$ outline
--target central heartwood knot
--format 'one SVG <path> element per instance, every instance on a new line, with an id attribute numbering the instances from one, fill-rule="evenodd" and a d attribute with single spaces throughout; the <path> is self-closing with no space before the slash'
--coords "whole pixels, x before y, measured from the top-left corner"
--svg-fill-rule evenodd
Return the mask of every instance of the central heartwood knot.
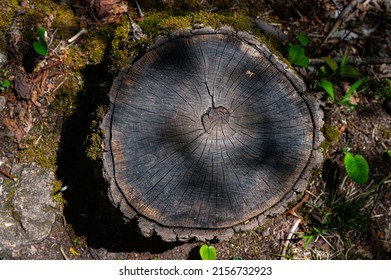
<path id="1" fill-rule="evenodd" d="M 209 108 L 206 113 L 203 114 L 201 118 L 202 123 L 204 128 L 206 132 L 210 133 L 217 130 L 222 132 L 224 131 L 224 127 L 229 125 L 229 119 L 230 115 L 228 110 L 225 108 L 221 106 L 213 108 L 209 107 Z"/>

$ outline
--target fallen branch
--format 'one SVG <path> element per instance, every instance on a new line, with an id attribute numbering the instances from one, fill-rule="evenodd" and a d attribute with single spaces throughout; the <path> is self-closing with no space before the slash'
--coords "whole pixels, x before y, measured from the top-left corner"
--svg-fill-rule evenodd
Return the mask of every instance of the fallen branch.
<path id="1" fill-rule="evenodd" d="M 391 57 L 366 57 L 362 58 L 358 57 L 353 57 L 355 58 L 348 58 L 348 64 L 356 66 L 366 65 L 387 64 L 391 64 Z M 310 65 L 317 65 L 326 64 L 326 62 L 321 58 L 313 58 L 311 59 L 310 60 Z M 332 59 L 338 63 L 341 63 L 342 57 L 337 57 Z"/>

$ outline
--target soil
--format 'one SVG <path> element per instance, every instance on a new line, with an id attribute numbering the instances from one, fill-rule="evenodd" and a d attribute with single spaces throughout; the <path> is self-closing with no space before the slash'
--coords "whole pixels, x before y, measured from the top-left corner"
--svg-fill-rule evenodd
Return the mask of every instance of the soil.
<path id="1" fill-rule="evenodd" d="M 84 1 L 43 1 L 51 7 L 45 16 L 39 17 L 39 1 L 24 0 L 17 9 L 7 31 L 6 39 L 8 62 L 1 65 L 0 81 L 9 80 L 11 84 L 0 91 L 0 183 L 10 190 L 0 198 L 12 202 L 13 166 L 17 163 L 37 162 L 41 167 L 52 170 L 56 175 L 52 195 L 57 202 L 57 216 L 49 236 L 42 241 L 22 248 L 3 258 L 24 259 L 200 259 L 198 251 L 203 242 L 196 241 L 164 243 L 158 236 L 144 237 L 133 222 L 124 223 L 117 209 L 107 204 L 104 195 L 107 187 L 101 179 L 100 144 L 99 120 L 107 104 L 107 95 L 116 72 L 112 70 L 114 63 L 109 59 L 119 59 L 121 54 L 112 55 L 116 47 L 112 40 L 123 36 L 113 26 L 120 26 L 125 19 L 132 18 L 142 27 L 153 20 L 158 9 L 182 15 L 186 12 L 204 11 L 261 20 L 267 23 L 261 31 L 286 57 L 289 44 L 300 44 L 295 35 L 305 32 L 309 38 L 309 44 L 303 47 L 310 60 L 309 67 L 294 66 L 307 85 L 307 93 L 316 97 L 324 113 L 324 137 L 323 150 L 324 164 L 314 171 L 306 191 L 281 215 L 269 216 L 263 225 L 255 229 L 239 231 L 228 241 L 211 240 L 206 243 L 216 246 L 218 259 L 391 259 L 391 158 L 386 151 L 391 151 L 391 8 L 388 0 L 358 1 L 327 0 L 321 1 L 271 1 L 195 1 L 180 1 L 186 4 L 176 5 L 174 1 L 140 1 L 142 13 L 130 2 L 112 1 L 110 8 L 100 5 L 95 8 Z M 347 199 L 346 206 L 363 197 L 368 198 L 351 216 L 363 218 L 364 227 L 357 219 L 339 219 L 337 224 L 327 224 L 330 216 L 337 216 L 336 204 L 329 203 L 333 185 Z M 343 162 L 345 151 L 364 156 L 369 163 L 369 180 L 363 184 L 354 183 L 347 175 Z M 356 107 L 336 104 L 316 83 L 320 80 L 321 66 L 328 69 L 328 79 L 334 83 L 335 100 L 340 100 L 352 85 L 360 78 L 366 76 L 366 81 L 348 101 Z M 321 58 L 330 57 L 339 63 L 346 49 L 349 62 L 360 74 L 356 77 L 341 77 L 331 71 Z M 44 25 L 49 35 L 49 53 L 43 58 L 32 49 L 36 29 Z M 140 34 L 133 32 L 127 44 L 142 46 L 145 42 L 137 43 Z M 83 28 L 89 32 L 69 42 L 70 38 Z M 331 182 L 326 176 L 331 169 L 337 174 Z M 56 12 L 57 5 L 66 11 L 62 14 Z M 109 30 L 116 30 L 116 35 L 108 35 Z M 359 3 L 349 8 L 349 2 Z M 111 49 L 103 47 L 109 41 Z M 373 189 L 371 196 L 364 196 Z M 135 54 L 126 52 L 129 57 Z"/>

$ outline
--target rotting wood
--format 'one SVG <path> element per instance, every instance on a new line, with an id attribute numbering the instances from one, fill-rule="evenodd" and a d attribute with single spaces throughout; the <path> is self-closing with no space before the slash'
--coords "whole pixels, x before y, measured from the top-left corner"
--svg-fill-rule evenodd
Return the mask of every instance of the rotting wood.
<path id="1" fill-rule="evenodd" d="M 160 38 L 149 49 L 146 54 L 124 70 L 114 83 L 110 93 L 111 104 L 102 126 L 106 134 L 104 160 L 105 174 L 110 184 L 109 197 L 128 219 L 137 218 L 143 234 L 149 236 L 155 231 L 165 240 L 209 239 L 227 237 L 233 233 L 233 229 L 249 225 L 254 226 L 267 214 L 282 213 L 287 202 L 305 189 L 311 169 L 321 161 L 321 154 L 318 147 L 322 139 L 319 130 L 322 124 L 322 114 L 313 98 L 304 96 L 305 85 L 290 68 L 282 62 L 254 37 L 245 32 L 235 32 L 228 28 L 218 29 L 204 28 L 196 30 L 180 30 Z"/>

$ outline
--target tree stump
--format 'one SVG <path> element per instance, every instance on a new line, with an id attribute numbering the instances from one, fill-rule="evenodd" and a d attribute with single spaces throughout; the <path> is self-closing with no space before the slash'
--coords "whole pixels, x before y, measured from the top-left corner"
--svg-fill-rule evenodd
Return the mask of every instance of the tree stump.
<path id="1" fill-rule="evenodd" d="M 229 27 L 216 30 L 206 28 L 195 30 L 180 30 L 158 39 L 144 55 L 123 71 L 114 82 L 110 94 L 110 108 L 103 122 L 106 149 L 103 158 L 106 177 L 110 183 L 109 197 L 128 219 L 138 218 L 140 228 L 144 235 L 150 235 L 155 232 L 165 240 L 186 240 L 194 237 L 201 240 L 214 238 L 225 239 L 237 229 L 257 226 L 265 215 L 281 212 L 286 204 L 305 189 L 310 170 L 322 160 L 318 146 L 321 140 L 320 129 L 323 115 L 313 98 L 304 96 L 305 85 L 290 68 L 253 36 L 246 32 L 234 32 Z"/>

